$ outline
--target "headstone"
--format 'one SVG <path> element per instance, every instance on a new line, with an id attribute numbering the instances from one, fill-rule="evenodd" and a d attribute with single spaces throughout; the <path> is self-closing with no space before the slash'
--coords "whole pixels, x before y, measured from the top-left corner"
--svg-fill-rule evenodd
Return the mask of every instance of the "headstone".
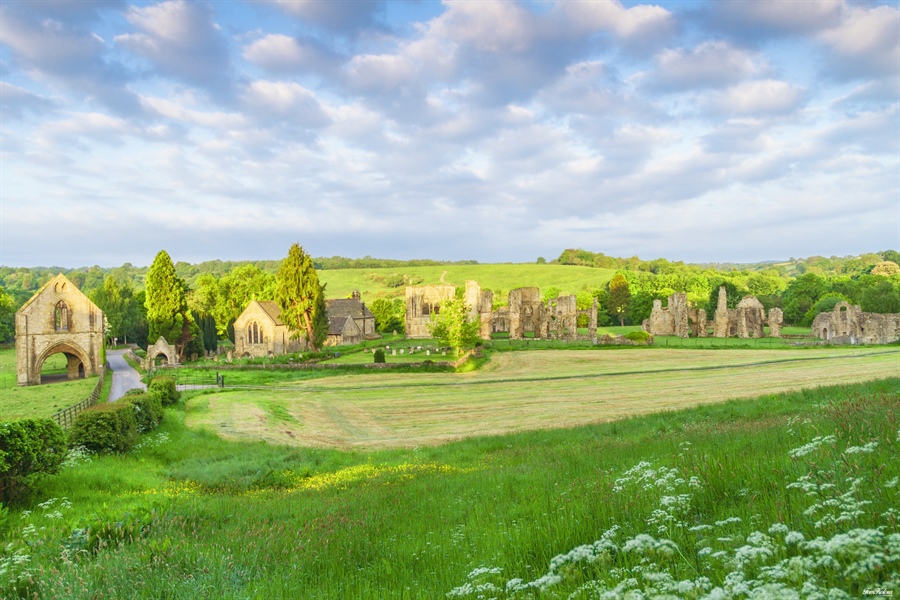
<path id="1" fill-rule="evenodd" d="M 391 352 L 392 356 L 396 356 L 397 354 L 397 350 L 395 349 L 394 348 Z"/>
<path id="2" fill-rule="evenodd" d="M 217 355 L 213 357 L 213 361 L 216 362 L 218 362 L 218 357 L 219 359 L 218 355 Z"/>
<path id="3" fill-rule="evenodd" d="M 431 351 L 430 350 L 426 350 L 426 356 L 430 356 L 431 355 Z"/>
<path id="4" fill-rule="evenodd" d="M 198 359 L 198 354 L 196 353 L 192 353 L 191 356 L 191 360 L 192 362 L 196 362 Z"/>
<path id="5" fill-rule="evenodd" d="M 405 349 L 400 349 L 400 353 L 402 356 L 405 352 Z"/>
<path id="6" fill-rule="evenodd" d="M 441 354 L 442 356 L 446 356 L 446 350 L 442 350 Z"/>

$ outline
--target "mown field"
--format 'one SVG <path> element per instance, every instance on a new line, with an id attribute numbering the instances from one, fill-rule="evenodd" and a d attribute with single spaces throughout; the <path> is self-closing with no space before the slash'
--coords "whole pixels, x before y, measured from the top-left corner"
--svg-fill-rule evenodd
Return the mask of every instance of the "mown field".
<path id="1" fill-rule="evenodd" d="M 719 402 L 739 396 L 771 394 L 828 384 L 857 382 L 900 375 L 900 348 L 839 348 L 780 350 L 692 350 L 631 348 L 599 351 L 543 351 L 495 353 L 488 365 L 470 373 L 366 373 L 290 381 L 291 373 L 281 375 L 264 388 L 238 389 L 195 397 L 186 403 L 186 425 L 207 430 L 231 439 L 306 446 L 369 449 L 439 444 L 471 436 L 504 434 L 523 430 L 563 427 L 610 421 L 640 414 Z M 236 380 L 232 372 L 225 379 Z"/>
<path id="2" fill-rule="evenodd" d="M 0 597 L 87 599 L 154 598 L 182 599 L 383 598 L 860 598 L 877 589 L 898 596 L 900 476 L 900 377 L 880 381 L 735 400 L 587 426 L 472 438 L 446 445 L 372 451 L 344 451 L 225 440 L 211 433 L 186 427 L 182 407 L 168 409 L 162 427 L 127 454 L 72 459 L 59 475 L 44 481 L 25 504 L 0 511 Z M 665 399 L 669 388 L 661 387 L 655 395 Z M 204 397 L 186 398 L 188 408 Z M 875 357 L 859 357 L 861 366 Z"/>
<path id="3" fill-rule="evenodd" d="M 318 274 L 321 282 L 326 283 L 328 296 L 334 298 L 346 297 L 354 290 L 359 290 L 364 301 L 380 296 L 391 297 L 405 295 L 405 286 L 389 287 L 385 284 L 385 278 L 396 274 L 423 279 L 415 285 L 437 285 L 443 283 L 464 287 L 466 280 L 476 280 L 483 289 L 502 292 L 504 299 L 510 290 L 520 287 L 558 288 L 563 293 L 575 293 L 582 290 L 590 290 L 600 287 L 613 277 L 615 270 L 577 266 L 544 264 L 487 264 L 483 265 L 458 265 L 364 269 L 321 270 Z"/>
<path id="4" fill-rule="evenodd" d="M 14 349 L 0 349 L 0 420 L 36 417 L 48 417 L 59 410 L 78 403 L 90 394 L 97 382 L 96 377 L 72 381 L 62 381 L 35 386 L 19 387 L 16 382 L 16 362 Z M 64 377 L 66 370 L 66 360 L 64 354 L 57 354 L 48 358 L 43 365 L 42 376 L 53 376 Z"/>

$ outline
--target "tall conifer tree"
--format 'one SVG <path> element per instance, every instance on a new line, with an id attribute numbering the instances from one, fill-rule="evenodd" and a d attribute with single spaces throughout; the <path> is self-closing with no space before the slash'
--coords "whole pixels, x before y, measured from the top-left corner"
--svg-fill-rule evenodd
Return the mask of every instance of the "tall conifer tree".
<path id="1" fill-rule="evenodd" d="M 282 263 L 276 276 L 275 300 L 281 308 L 281 319 L 297 336 L 301 331 L 306 334 L 308 344 L 313 351 L 318 351 L 327 336 L 328 328 L 327 314 L 325 309 L 324 286 L 319 284 L 318 277 L 311 257 L 305 253 L 301 247 L 296 243 L 291 246 L 287 257 Z"/>
<path id="2" fill-rule="evenodd" d="M 174 265 L 169 255 L 163 250 L 157 254 L 147 274 L 145 304 L 149 329 L 149 342 L 154 343 L 161 336 L 171 343 L 175 343 L 177 352 L 182 355 L 187 342 L 192 338 L 190 314 L 186 298 L 186 284 L 177 276 Z"/>

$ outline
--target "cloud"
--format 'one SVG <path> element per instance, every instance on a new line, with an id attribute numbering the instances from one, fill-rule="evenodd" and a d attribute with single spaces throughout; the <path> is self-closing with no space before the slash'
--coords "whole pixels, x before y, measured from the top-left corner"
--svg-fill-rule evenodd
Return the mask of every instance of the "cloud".
<path id="1" fill-rule="evenodd" d="M 308 71 L 319 73 L 323 73 L 337 69 L 341 57 L 316 41 L 308 39 L 301 39 L 281 34 L 269 34 L 245 46 L 243 50 L 243 57 L 250 62 L 270 72 L 277 73 L 300 73 Z"/>
<path id="2" fill-rule="evenodd" d="M 28 74 L 30 78 L 49 81 L 54 85 L 77 93 L 90 102 L 105 106 L 119 114 L 139 116 L 140 105 L 136 95 L 126 88 L 131 76 L 122 65 L 107 58 L 105 43 L 88 27 L 96 17 L 96 10 L 105 3 L 59 3 L 14 3 L 0 6 L 0 44 L 10 49 L 12 56 L 12 65 Z M 74 15 L 70 21 L 63 21 L 46 15 L 59 13 Z"/>
<path id="3" fill-rule="evenodd" d="M 765 61 L 758 56 L 734 47 L 724 41 L 705 41 L 691 50 L 681 49 L 665 49 L 655 57 L 656 71 L 650 77 L 647 83 L 652 89 L 666 91 L 681 91 L 723 87 L 765 72 L 767 68 Z"/>
<path id="4" fill-rule="evenodd" d="M 158 74 L 163 77 L 173 77 L 189 85 L 206 90 L 214 100 L 227 100 L 233 91 L 231 79 L 232 71 L 227 42 L 215 20 L 211 6 L 204 2 L 188 2 L 184 0 L 171 0 L 157 4 L 141 7 L 132 6 L 126 14 L 127 20 L 140 31 L 114 36 L 118 45 L 147 59 Z"/>
<path id="5" fill-rule="evenodd" d="M 55 108 L 56 103 L 15 85 L 0 81 L 0 114 L 4 122 L 13 119 L 22 119 L 26 113 L 38 114 L 47 112 Z"/>
<path id="6" fill-rule="evenodd" d="M 784 81 L 767 79 L 763 80 L 742 82 L 723 91 L 713 94 L 708 101 L 708 106 L 718 114 L 745 116 L 760 115 L 781 115 L 793 112 L 803 104 L 805 95 L 803 90 Z"/>
<path id="7" fill-rule="evenodd" d="M 601 31 L 610 34 L 624 50 L 643 54 L 668 42 L 676 32 L 678 27 L 677 21 L 673 14 L 661 6 L 641 4 L 626 9 L 618 0 L 599 2 L 569 2 L 561 0 L 554 5 L 554 10 L 563 16 L 567 28 L 580 35 Z"/>
<path id="8" fill-rule="evenodd" d="M 326 126 L 329 121 L 328 117 L 313 93 L 299 84 L 291 82 L 257 80 L 251 83 L 246 89 L 242 98 L 244 105 L 256 115 L 258 119 L 267 120 L 274 119 L 282 123 L 286 121 L 292 126 L 315 128 Z"/>
<path id="9" fill-rule="evenodd" d="M 812 34 L 834 26 L 840 21 L 844 6 L 844 0 L 823 0 L 796 2 L 780 0 L 754 0 L 752 1 L 721 1 L 711 2 L 700 11 L 700 20 L 705 22 L 711 30 L 726 33 L 737 39 L 752 41 L 780 37 Z"/>
<path id="10" fill-rule="evenodd" d="M 870 8 L 862 7 L 850 7 L 844 19 L 837 26 L 822 32 L 819 36 L 829 50 L 831 59 L 826 70 L 844 79 L 853 79 L 871 77 L 896 76 L 900 71 L 900 9 L 895 6 L 884 5 Z"/>
<path id="11" fill-rule="evenodd" d="M 301 19 L 305 22 L 320 28 L 349 37 L 357 34 L 363 30 L 373 28 L 381 28 L 380 22 L 385 9 L 385 0 L 357 0 L 350 2 L 311 0 L 275 0 L 276 4 L 287 14 Z"/>

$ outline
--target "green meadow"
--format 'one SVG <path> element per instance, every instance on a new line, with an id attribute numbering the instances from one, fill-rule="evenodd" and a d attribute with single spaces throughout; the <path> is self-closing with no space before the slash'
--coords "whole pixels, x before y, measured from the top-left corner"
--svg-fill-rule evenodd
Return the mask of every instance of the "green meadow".
<path id="1" fill-rule="evenodd" d="M 87 457 L 74 454 L 60 475 L 44 480 L 27 506 L 12 507 L 0 516 L 0 596 L 30 598 L 260 598 L 776 598 L 809 597 L 854 598 L 874 588 L 898 593 L 900 466 L 895 456 L 900 439 L 900 379 L 895 378 L 742 399 L 582 426 L 469 438 L 455 443 L 364 451 L 304 447 L 226 440 L 210 431 L 186 428 L 184 406 L 194 406 L 208 395 L 197 391 L 166 413 L 162 426 L 128 454 Z"/>
<path id="2" fill-rule="evenodd" d="M 405 293 L 405 286 L 390 287 L 385 283 L 390 281 L 389 277 L 397 274 L 415 278 L 416 285 L 438 285 L 443 283 L 464 287 L 467 280 L 476 280 L 483 289 L 489 289 L 504 296 L 511 290 L 520 287 L 558 288 L 563 294 L 599 288 L 614 276 L 615 270 L 569 265 L 547 264 L 485 264 L 481 265 L 458 265 L 362 269 L 321 270 L 318 274 L 321 282 L 327 284 L 327 295 L 334 298 L 346 297 L 355 290 L 359 290 L 364 300 L 382 296 L 388 297 L 401 296 Z"/>
<path id="3" fill-rule="evenodd" d="M 47 417 L 60 410 L 76 404 L 90 395 L 97 382 L 97 377 L 68 381 L 63 380 L 42 385 L 21 387 L 16 384 L 16 365 L 14 349 L 0 349 L 0 420 L 37 417 Z M 56 354 L 46 360 L 42 369 L 42 377 L 66 378 L 66 360 L 64 354 Z"/>

